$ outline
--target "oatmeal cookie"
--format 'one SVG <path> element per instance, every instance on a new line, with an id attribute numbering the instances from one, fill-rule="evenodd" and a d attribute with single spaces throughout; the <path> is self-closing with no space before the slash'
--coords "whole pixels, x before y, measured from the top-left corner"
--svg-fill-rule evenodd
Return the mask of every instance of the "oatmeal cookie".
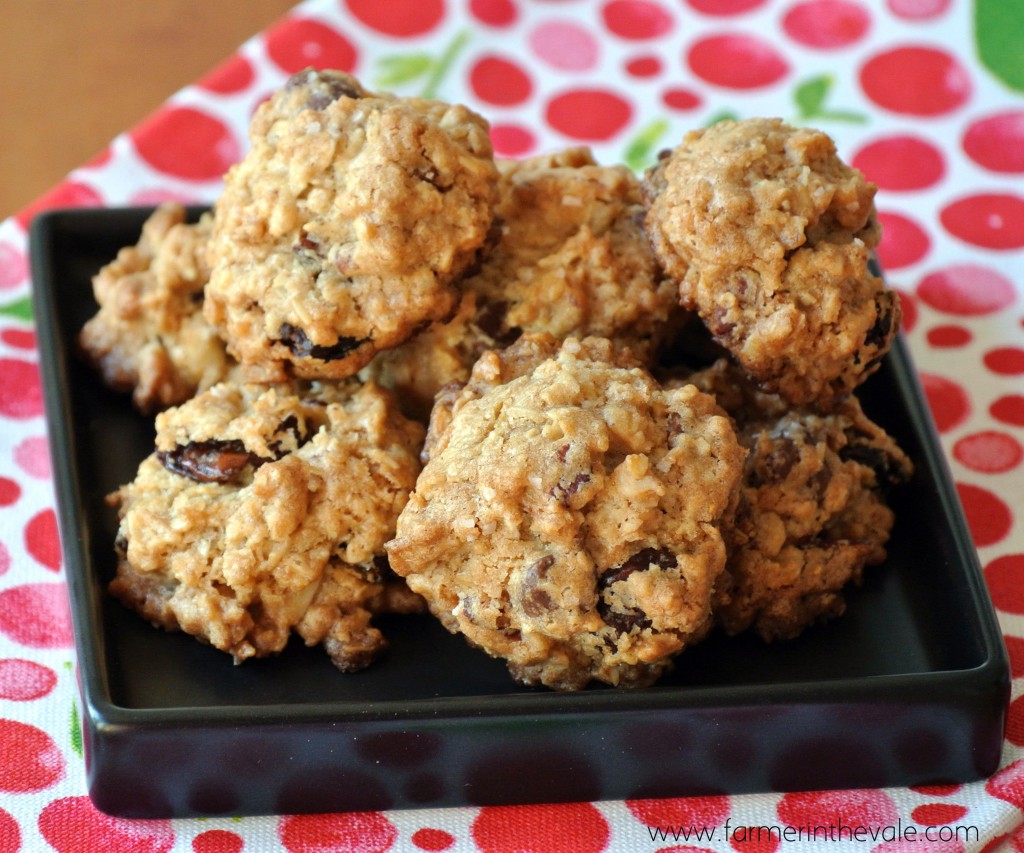
<path id="1" fill-rule="evenodd" d="M 548 333 L 558 338 L 604 336 L 649 362 L 678 324 L 681 314 L 675 284 L 662 276 L 642 228 L 643 209 L 638 179 L 625 166 L 599 166 L 588 148 L 573 148 L 520 161 L 499 160 L 499 197 L 496 209 L 496 243 L 486 254 L 478 270 L 463 281 L 464 298 L 454 319 L 440 323 L 401 347 L 378 356 L 365 373 L 415 399 L 420 412 L 428 411 L 434 394 L 448 381 L 465 381 L 475 360 L 486 349 L 508 345 L 525 332 Z"/>
<path id="2" fill-rule="evenodd" d="M 251 152 L 228 172 L 223 193 L 218 200 L 211 244 L 211 276 L 203 312 L 221 331 L 232 354 L 245 363 L 278 363 L 300 378 L 342 378 L 355 374 L 379 351 L 397 345 L 433 321 L 448 317 L 458 304 L 457 278 L 474 262 L 492 223 L 497 177 L 486 122 L 466 107 L 366 91 L 356 79 L 336 71 L 301 71 L 256 111 L 250 128 Z"/>
<path id="3" fill-rule="evenodd" d="M 197 223 L 187 223 L 183 206 L 169 202 L 158 207 L 145 221 L 137 245 L 125 248 L 93 278 L 93 290 L 99 309 L 84 325 L 78 337 L 79 349 L 113 389 L 131 393 L 135 407 L 147 414 L 182 402 L 229 376 L 233 364 L 215 328 L 202 315 L 203 289 L 210 275 L 206 254 L 213 218 L 205 214 Z"/>
<path id="4" fill-rule="evenodd" d="M 621 686 L 649 685 L 671 665 L 673 656 L 705 634 L 711 624 L 711 591 L 724 566 L 725 553 L 719 525 L 734 503 L 743 457 L 730 422 L 711 397 L 692 386 L 665 392 L 644 368 L 618 364 L 615 347 L 606 339 L 533 340 L 527 335 L 521 343 L 489 356 L 490 366 L 459 393 L 454 391 L 450 418 L 436 437 L 414 492 L 399 519 L 396 536 L 386 547 L 393 567 L 448 629 L 491 655 L 505 659 L 515 680 L 527 685 L 574 691 L 595 680 Z"/>
<path id="5" fill-rule="evenodd" d="M 740 442 L 748 451 L 735 521 L 726 532 L 728 560 L 715 605 L 717 621 L 732 635 L 751 628 L 766 641 L 794 638 L 812 623 L 841 615 L 845 608 L 843 589 L 860 582 L 865 566 L 883 562 L 894 516 L 885 499 L 888 488 L 910 478 L 913 465 L 894 440 L 864 414 L 856 397 L 851 395 L 828 415 L 791 407 L 778 396 L 757 391 L 737 368 L 724 360 L 685 379 L 715 397 L 735 419 Z"/>
<path id="6" fill-rule="evenodd" d="M 362 379 L 375 381 L 396 393 L 406 414 L 424 423 L 428 421 L 435 397 L 449 382 L 466 382 L 473 364 L 489 348 L 502 346 L 492 335 L 498 330 L 488 325 L 489 312 L 479 309 L 481 303 L 477 294 L 466 290 L 461 296 L 456 312 L 449 320 L 436 322 L 398 347 L 378 353 L 359 375 Z"/>
<path id="7" fill-rule="evenodd" d="M 698 312 L 714 336 L 758 383 L 795 405 L 814 405 L 823 411 L 835 405 L 875 370 L 890 345 L 901 319 L 898 298 L 872 270 L 868 262 L 881 234 L 873 201 L 876 187 L 839 159 L 832 139 L 819 131 L 792 128 L 775 118 L 724 122 L 691 133 L 645 175 L 646 228 L 657 258 L 678 285 L 682 305 Z"/>
<path id="8" fill-rule="evenodd" d="M 189 633 L 232 655 L 236 662 L 280 652 L 294 630 L 308 645 L 323 644 L 335 666 L 348 672 L 369 664 L 386 643 L 371 621 L 372 612 L 409 606 L 409 598 L 395 593 L 383 548 L 416 480 L 423 427 L 401 416 L 390 392 L 352 380 L 339 384 L 266 385 L 222 383 L 157 417 L 156 449 L 139 467 L 136 478 L 108 499 L 119 508 L 118 569 L 109 592 L 157 626 Z"/>

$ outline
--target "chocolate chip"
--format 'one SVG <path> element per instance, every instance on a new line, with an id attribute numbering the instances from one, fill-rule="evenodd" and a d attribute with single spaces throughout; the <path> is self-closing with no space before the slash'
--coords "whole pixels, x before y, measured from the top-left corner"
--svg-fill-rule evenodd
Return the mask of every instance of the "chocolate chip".
<path id="1" fill-rule="evenodd" d="M 616 608 L 607 600 L 610 587 L 614 584 L 625 580 L 636 571 L 649 570 L 652 566 L 663 569 L 675 568 L 678 564 L 675 554 L 663 549 L 645 548 L 635 554 L 620 566 L 606 570 L 598 579 L 598 589 L 600 596 L 597 606 L 599 614 L 604 622 L 619 633 L 627 633 L 634 629 L 649 628 L 652 624 L 649 616 L 639 608 Z"/>
<path id="2" fill-rule="evenodd" d="M 295 356 L 313 358 L 325 361 L 341 359 L 364 344 L 370 342 L 369 338 L 358 339 L 346 336 L 340 336 L 333 345 L 325 345 L 313 344 L 302 330 L 289 323 L 283 323 L 279 329 L 280 339 L 291 351 Z"/>
<path id="3" fill-rule="evenodd" d="M 241 440 L 209 440 L 198 442 L 191 442 L 183 446 L 179 445 L 170 451 L 158 451 L 157 458 L 167 470 L 198 482 L 214 482 L 224 484 L 236 481 L 247 466 L 257 467 L 267 461 L 247 451 Z"/>
<path id="4" fill-rule="evenodd" d="M 553 609 L 554 604 L 548 592 L 539 586 L 547 579 L 548 571 L 555 561 L 554 555 L 546 555 L 529 566 L 524 574 L 521 597 L 521 605 L 524 613 L 529 616 L 534 617 L 540 616 Z"/>

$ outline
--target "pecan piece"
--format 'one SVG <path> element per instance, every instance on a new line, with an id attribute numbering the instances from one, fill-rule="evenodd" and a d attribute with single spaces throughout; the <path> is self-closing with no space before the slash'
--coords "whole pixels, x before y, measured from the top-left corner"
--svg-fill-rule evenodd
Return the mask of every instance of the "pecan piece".
<path id="1" fill-rule="evenodd" d="M 557 483 L 549 490 L 549 494 L 558 501 L 563 504 L 568 505 L 571 497 L 577 493 L 579 489 L 591 480 L 590 475 L 585 473 L 578 473 L 567 485 L 561 482 Z"/>

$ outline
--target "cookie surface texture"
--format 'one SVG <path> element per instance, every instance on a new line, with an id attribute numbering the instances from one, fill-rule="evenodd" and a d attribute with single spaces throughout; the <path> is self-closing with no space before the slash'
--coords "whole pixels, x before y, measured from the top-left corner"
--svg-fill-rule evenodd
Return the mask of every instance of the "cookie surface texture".
<path id="1" fill-rule="evenodd" d="M 716 618 L 729 634 L 751 629 L 767 641 L 793 638 L 812 624 L 841 615 L 845 609 L 844 590 L 861 582 L 865 567 L 883 562 L 895 515 L 887 502 L 889 489 L 911 478 L 913 465 L 891 436 L 865 415 L 855 395 L 847 398 L 836 410 L 826 414 L 791 407 L 777 396 L 758 391 L 732 366 L 723 360 L 687 379 L 712 394 L 735 419 L 740 442 L 748 449 L 736 519 L 725 534 L 729 555 L 725 575 L 716 592 Z"/>
<path id="2" fill-rule="evenodd" d="M 675 285 L 661 274 L 642 228 L 643 209 L 638 178 L 623 165 L 599 165 L 588 148 L 572 148 L 519 161 L 499 160 L 500 182 L 493 241 L 477 270 L 462 282 L 463 298 L 455 318 L 376 358 L 367 375 L 413 395 L 427 410 L 435 393 L 448 381 L 465 381 L 475 360 L 485 349 L 506 346 L 525 333 L 548 333 L 557 338 L 607 337 L 649 362 L 668 337 L 681 316 Z"/>
<path id="3" fill-rule="evenodd" d="M 339 670 L 356 670 L 368 664 L 385 647 L 385 639 L 371 623 L 371 615 L 387 597 L 388 575 L 383 547 L 416 479 L 423 428 L 401 416 L 391 395 L 374 385 L 348 383 L 265 385 L 223 383 L 157 417 L 156 450 L 141 463 L 136 478 L 109 498 L 119 507 L 118 568 L 110 593 L 153 623 L 169 630 L 181 629 L 232 655 L 236 662 L 280 652 L 294 631 L 309 645 L 322 644 Z"/>
<path id="4" fill-rule="evenodd" d="M 84 325 L 78 337 L 79 348 L 100 373 L 106 384 L 117 390 L 131 393 L 135 407 L 148 414 L 183 402 L 199 392 L 228 377 L 233 365 L 215 328 L 202 315 L 203 290 L 210 274 L 206 256 L 213 220 L 208 214 L 195 223 L 187 223 L 184 208 L 178 203 L 166 203 L 157 208 L 144 223 L 137 245 L 126 247 L 93 278 L 93 290 L 99 309 Z"/>
<path id="5" fill-rule="evenodd" d="M 485 120 L 463 106 L 369 92 L 349 75 L 330 71 L 298 73 L 255 113 L 250 129 L 252 148 L 244 160 L 229 171 L 218 203 L 211 247 L 212 272 L 204 312 L 221 330 L 232 353 L 244 363 L 281 363 L 296 377 L 339 379 L 355 374 L 377 351 L 397 345 L 431 322 L 449 316 L 458 302 L 457 278 L 474 261 L 492 223 L 497 177 Z"/>
<path id="6" fill-rule="evenodd" d="M 605 339 L 553 341 L 546 339 L 555 354 L 538 360 L 535 352 L 501 378 L 501 367 L 455 402 L 399 522 L 397 536 L 387 547 L 391 564 L 450 631 L 462 633 L 470 643 L 506 660 L 513 677 L 522 684 L 574 691 L 595 680 L 621 686 L 649 685 L 671 666 L 672 656 L 704 635 L 711 623 L 711 593 L 726 560 L 719 525 L 734 501 L 743 456 L 730 423 L 712 399 L 692 386 L 665 393 L 643 368 L 617 365 L 614 346 Z M 516 352 L 517 344 L 491 360 Z"/>
<path id="7" fill-rule="evenodd" d="M 669 276 L 678 283 L 682 305 L 698 312 L 714 336 L 758 383 L 795 405 L 812 405 L 823 410 L 833 407 L 875 370 L 897 331 L 900 319 L 899 299 L 869 267 L 870 254 L 881 236 L 873 201 L 876 187 L 839 159 L 833 141 L 821 131 L 793 128 L 776 119 L 729 120 L 691 133 L 645 175 L 646 228 L 656 255 Z"/>

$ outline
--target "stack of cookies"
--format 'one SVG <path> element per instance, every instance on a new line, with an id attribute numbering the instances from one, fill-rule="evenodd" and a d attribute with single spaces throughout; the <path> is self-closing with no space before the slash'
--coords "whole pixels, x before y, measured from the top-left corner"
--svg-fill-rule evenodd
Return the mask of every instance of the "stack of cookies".
<path id="1" fill-rule="evenodd" d="M 214 209 L 192 224 L 173 203 L 156 209 L 139 237 L 93 279 L 99 310 L 80 332 L 81 349 L 106 380 L 156 420 L 156 445 L 134 479 L 109 497 L 120 516 L 112 594 L 160 628 L 186 631 L 241 661 L 280 652 L 293 635 L 323 648 L 341 671 L 365 668 L 387 647 L 374 615 L 429 611 L 449 630 L 506 664 L 518 683 L 573 691 L 595 681 L 618 686 L 649 686 L 690 646 L 715 629 L 783 640 L 843 611 L 843 589 L 882 559 L 894 518 L 884 494 L 913 470 L 907 456 L 862 411 L 853 391 L 877 368 L 899 326 L 899 302 L 867 263 L 879 236 L 872 185 L 840 161 L 828 136 L 770 120 L 726 122 L 690 134 L 642 177 L 577 148 L 516 162 L 494 161 L 485 120 L 465 107 L 368 91 L 349 74 L 308 70 L 295 75 L 254 113 L 249 156 L 229 171 Z"/>

